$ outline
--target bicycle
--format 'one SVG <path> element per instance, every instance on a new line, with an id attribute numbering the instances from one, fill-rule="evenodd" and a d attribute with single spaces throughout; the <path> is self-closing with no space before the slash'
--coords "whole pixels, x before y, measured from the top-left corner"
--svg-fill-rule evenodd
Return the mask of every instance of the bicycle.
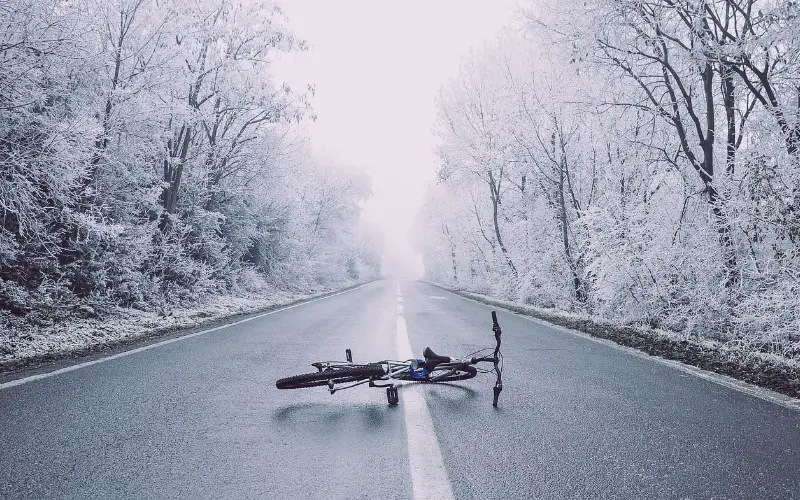
<path id="1" fill-rule="evenodd" d="M 396 405 L 400 402 L 396 382 L 437 383 L 445 383 L 470 379 L 476 376 L 478 372 L 496 374 L 496 381 L 493 391 L 493 406 L 497 407 L 498 399 L 503 387 L 502 380 L 503 358 L 500 352 L 501 340 L 501 329 L 498 323 L 496 312 L 492 311 L 493 330 L 496 342 L 492 356 L 475 356 L 493 349 L 490 348 L 481 349 L 461 358 L 453 358 L 436 354 L 427 346 L 423 353 L 423 358 L 402 361 L 386 360 L 363 364 L 354 364 L 350 348 L 345 351 L 346 361 L 327 361 L 311 363 L 318 371 L 279 379 L 276 383 L 277 389 L 296 389 L 323 386 L 327 386 L 330 394 L 367 383 L 369 387 L 386 388 L 388 405 Z M 492 363 L 494 368 L 481 370 L 475 367 L 480 363 Z"/>

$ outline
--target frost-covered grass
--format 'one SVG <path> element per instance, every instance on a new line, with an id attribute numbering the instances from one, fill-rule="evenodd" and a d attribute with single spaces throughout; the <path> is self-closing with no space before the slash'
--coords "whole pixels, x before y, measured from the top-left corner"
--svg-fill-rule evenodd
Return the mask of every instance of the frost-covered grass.
<path id="1" fill-rule="evenodd" d="M 800 361 L 772 353 L 767 353 L 753 348 L 751 344 L 740 340 L 724 342 L 714 339 L 709 339 L 661 329 L 648 328 L 641 325 L 624 325 L 605 319 L 592 316 L 587 314 L 564 311 L 558 309 L 537 307 L 512 301 L 502 300 L 486 295 L 454 288 L 438 283 L 431 283 L 459 294 L 488 304 L 495 305 L 523 314 L 558 324 L 590 322 L 600 328 L 618 329 L 623 328 L 636 331 L 641 334 L 676 342 L 683 342 L 694 344 L 703 349 L 723 351 L 733 358 L 747 360 L 754 357 L 768 362 L 781 364 L 800 369 Z"/>
<path id="2" fill-rule="evenodd" d="M 723 341 L 637 325 L 621 324 L 582 313 L 573 313 L 556 309 L 536 307 L 468 291 L 433 282 L 428 282 L 434 285 L 472 299 L 586 333 L 668 359 L 676 360 L 772 389 L 794 397 L 800 397 L 800 360 L 760 350 L 755 344 L 739 341 Z"/>
<path id="3" fill-rule="evenodd" d="M 87 352 L 149 336 L 155 336 L 198 326 L 238 315 L 252 313 L 306 299 L 323 294 L 323 290 L 307 293 L 273 289 L 256 293 L 242 294 L 238 296 L 223 295 L 211 296 L 199 303 L 185 307 L 178 307 L 160 311 L 147 311 L 118 307 L 105 310 L 101 316 L 92 318 L 74 318 L 67 320 L 41 321 L 37 326 L 22 318 L 16 318 L 7 313 L 0 318 L 0 369 L 22 366 L 31 361 L 59 358 Z"/>

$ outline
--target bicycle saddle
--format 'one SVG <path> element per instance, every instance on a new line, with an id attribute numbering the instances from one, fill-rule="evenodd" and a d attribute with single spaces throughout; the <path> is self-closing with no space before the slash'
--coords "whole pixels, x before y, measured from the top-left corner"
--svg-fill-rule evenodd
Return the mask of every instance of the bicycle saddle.
<path id="1" fill-rule="evenodd" d="M 429 373 L 434 371 L 437 365 L 441 363 L 447 363 L 451 361 L 450 357 L 438 355 L 428 347 L 426 347 L 423 353 L 425 360 L 425 364 L 427 369 Z"/>

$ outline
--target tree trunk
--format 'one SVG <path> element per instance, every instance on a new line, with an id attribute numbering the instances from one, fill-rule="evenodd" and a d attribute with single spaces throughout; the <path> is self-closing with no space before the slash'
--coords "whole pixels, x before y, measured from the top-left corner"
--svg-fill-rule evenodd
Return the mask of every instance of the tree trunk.
<path id="1" fill-rule="evenodd" d="M 183 169 L 185 164 L 191 139 L 192 133 L 191 127 L 183 126 L 176 141 L 168 140 L 168 157 L 163 160 L 163 171 L 164 175 L 163 179 L 166 184 L 161 196 L 163 211 L 159 225 L 162 232 L 167 232 L 171 229 L 172 225 L 171 221 L 176 209 L 181 182 Z"/>
<path id="2" fill-rule="evenodd" d="M 517 269 L 513 263 L 503 242 L 501 235 L 498 218 L 500 201 L 499 186 L 495 181 L 493 173 L 490 170 L 488 173 L 491 199 L 493 206 L 493 219 L 496 239 L 507 264 L 515 277 L 518 275 Z"/>
<path id="3" fill-rule="evenodd" d="M 188 152 L 193 136 L 192 126 L 185 123 L 174 141 L 170 138 L 167 149 L 168 157 L 164 159 L 163 165 L 164 179 L 166 185 L 161 197 L 162 205 L 164 210 L 158 227 L 164 232 L 168 232 L 171 228 L 172 217 L 175 213 L 182 177 L 183 170 L 188 156 Z M 198 59 L 199 63 L 196 80 L 189 86 L 188 103 L 193 110 L 199 110 L 202 103 L 199 97 L 205 73 L 205 67 L 208 48 L 207 43 L 202 46 Z"/>
<path id="4" fill-rule="evenodd" d="M 450 246 L 452 263 L 454 284 L 458 284 L 458 277 L 456 256 L 455 247 L 452 237 L 449 230 L 448 226 L 445 224 L 444 228 L 444 232 L 447 237 Z"/>
<path id="5" fill-rule="evenodd" d="M 566 207 L 565 186 L 565 172 L 563 168 L 559 168 L 558 192 L 559 214 L 562 236 L 562 241 L 567 262 L 573 277 L 573 288 L 576 299 L 581 303 L 586 301 L 586 293 L 581 279 L 578 273 L 572 254 L 568 228 L 569 224 Z"/>
<path id="6" fill-rule="evenodd" d="M 716 185 L 713 150 L 715 139 L 715 115 L 713 91 L 713 67 L 711 62 L 707 61 L 701 74 L 703 81 L 706 109 L 706 136 L 700 140 L 704 157 L 701 166 L 701 176 L 704 180 L 706 192 L 714 215 L 719 241 L 723 252 L 726 275 L 726 286 L 730 287 L 738 281 L 737 262 L 732 236 L 732 232 L 729 220 L 723 206 L 724 200 L 720 197 Z M 733 106 L 733 92 L 732 81 L 723 76 L 722 80 L 723 94 L 723 103 L 726 108 L 726 117 L 728 124 L 726 146 L 726 161 L 733 161 L 735 157 L 735 120 L 732 124 L 733 116 L 729 117 L 727 108 L 728 104 L 727 99 Z M 723 65 L 720 73 L 725 75 L 727 71 Z M 727 168 L 733 170 L 732 164 L 728 163 Z"/>
<path id="7" fill-rule="evenodd" d="M 731 176 L 735 171 L 735 162 L 737 146 L 736 116 L 735 93 L 735 89 L 733 77 L 733 72 L 727 63 L 722 63 L 721 68 L 721 82 L 723 98 L 723 103 L 725 111 L 727 126 L 726 149 L 726 171 Z"/>

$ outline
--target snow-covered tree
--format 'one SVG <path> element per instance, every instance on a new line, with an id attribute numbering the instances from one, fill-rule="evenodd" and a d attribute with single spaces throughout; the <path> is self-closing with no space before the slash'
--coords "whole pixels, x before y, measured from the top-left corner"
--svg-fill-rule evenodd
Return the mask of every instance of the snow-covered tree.
<path id="1" fill-rule="evenodd" d="M 0 311 L 23 315 L 48 310 L 68 311 L 85 304 L 101 307 L 112 304 L 150 308 L 199 299 L 209 293 L 229 293 L 246 282 L 248 287 L 269 283 L 309 289 L 335 286 L 377 275 L 380 246 L 375 234 L 360 222 L 360 206 L 369 195 L 368 182 L 362 175 L 310 156 L 305 121 L 314 117 L 310 104 L 313 87 L 297 92 L 274 79 L 269 63 L 279 51 L 304 50 L 304 42 L 295 38 L 275 1 L 192 0 L 168 2 L 153 0 L 9 0 L 0 4 Z"/>
<path id="2" fill-rule="evenodd" d="M 501 32 L 496 41 L 468 56 L 458 77 L 443 89 L 438 124 L 440 175 L 420 216 L 431 236 L 420 246 L 429 278 L 544 306 L 582 310 L 621 322 L 638 322 L 685 332 L 743 339 L 785 350 L 796 344 L 797 298 L 791 291 L 798 285 L 798 125 L 800 118 L 798 11 L 795 2 L 780 0 L 759 3 L 749 0 L 599 0 L 577 4 L 542 0 L 525 10 L 525 33 Z"/>

